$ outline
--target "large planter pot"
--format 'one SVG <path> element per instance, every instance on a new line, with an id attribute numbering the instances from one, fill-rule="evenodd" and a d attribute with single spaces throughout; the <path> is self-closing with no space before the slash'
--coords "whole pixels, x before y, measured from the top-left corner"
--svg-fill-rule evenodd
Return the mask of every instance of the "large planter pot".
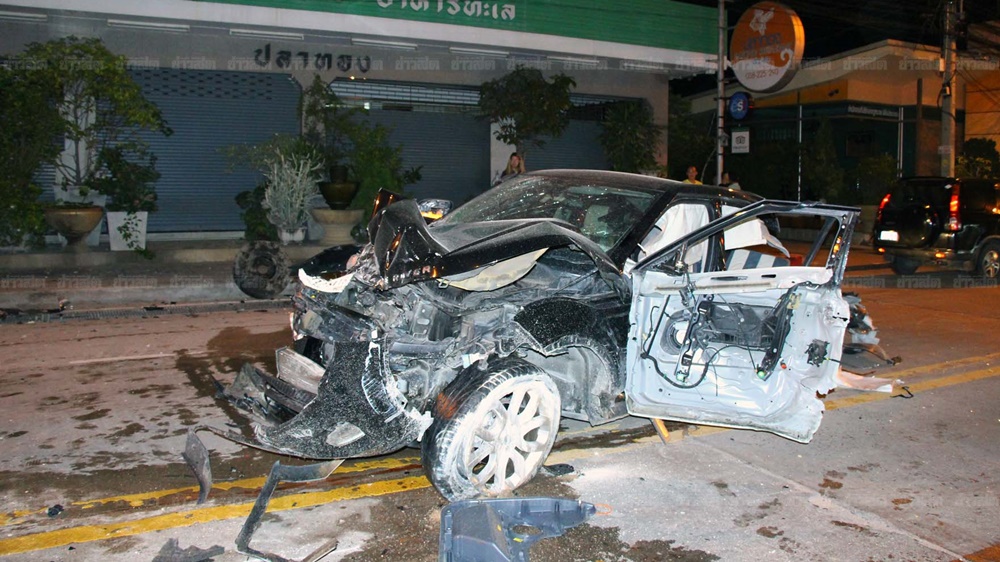
<path id="1" fill-rule="evenodd" d="M 333 181 L 329 182 L 320 182 L 318 186 L 323 197 L 330 209 L 342 210 L 347 208 L 357 192 L 358 188 L 358 184 L 354 182 L 340 181 Z"/>
<path id="2" fill-rule="evenodd" d="M 103 208 L 96 206 L 86 207 L 47 207 L 44 212 L 47 223 L 62 236 L 67 240 L 67 247 L 75 251 L 86 251 L 88 247 L 83 241 L 102 221 L 104 212 Z"/>
<path id="3" fill-rule="evenodd" d="M 108 199 L 107 195 L 99 193 L 93 190 L 89 190 L 85 195 L 81 194 L 80 188 L 75 186 L 64 187 L 56 185 L 54 189 L 55 201 L 76 204 L 92 205 L 104 208 Z M 86 244 L 91 247 L 96 247 L 100 245 L 100 237 L 102 229 L 104 217 L 104 216 L 85 238 Z"/>
<path id="4" fill-rule="evenodd" d="M 354 227 L 361 221 L 364 211 L 360 209 L 342 210 L 316 208 L 309 210 L 314 218 L 324 229 L 324 236 L 319 242 L 326 246 L 346 245 L 355 243 L 351 233 Z"/>
<path id="5" fill-rule="evenodd" d="M 146 240 L 148 212 L 142 211 L 133 213 L 117 211 L 108 211 L 107 215 L 109 235 L 109 244 L 112 251 L 144 250 L 146 246 Z"/>

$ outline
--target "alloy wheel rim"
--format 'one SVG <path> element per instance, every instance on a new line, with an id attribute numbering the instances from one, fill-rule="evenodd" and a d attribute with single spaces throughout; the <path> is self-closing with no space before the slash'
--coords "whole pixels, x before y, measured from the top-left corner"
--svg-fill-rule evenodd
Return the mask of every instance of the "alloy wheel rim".
<path id="1" fill-rule="evenodd" d="M 1000 253 L 996 250 L 989 250 L 984 255 L 982 261 L 982 270 L 985 276 L 992 279 L 997 278 L 1000 273 Z"/>
<path id="2" fill-rule="evenodd" d="M 532 477 L 547 455 L 554 441 L 559 422 L 558 407 L 545 398 L 551 397 L 551 393 L 542 381 L 510 381 L 518 384 L 500 386 L 493 390 L 480 406 L 475 421 L 475 432 L 464 451 L 462 470 L 467 478 L 482 492 L 491 496 L 496 496 L 515 489 Z"/>

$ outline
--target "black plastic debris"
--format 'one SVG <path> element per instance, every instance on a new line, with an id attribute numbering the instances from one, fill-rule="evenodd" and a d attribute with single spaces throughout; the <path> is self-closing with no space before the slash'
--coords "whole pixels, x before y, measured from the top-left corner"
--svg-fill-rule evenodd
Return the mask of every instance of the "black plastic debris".
<path id="1" fill-rule="evenodd" d="M 556 477 L 564 476 L 575 472 L 575 468 L 571 465 L 567 463 L 556 463 L 558 464 L 547 465 L 543 465 L 540 470 L 541 473 Z"/>
<path id="2" fill-rule="evenodd" d="M 260 525 L 262 517 L 266 511 L 268 503 L 278 484 L 282 482 L 305 482 L 325 480 L 344 460 L 332 460 L 327 462 L 298 466 L 284 466 L 279 462 L 275 462 L 250 513 L 247 518 L 236 540 L 237 549 L 241 553 L 271 562 L 290 562 L 279 555 L 258 551 L 250 547 L 250 542 L 253 534 Z M 335 539 L 325 543 L 305 558 L 303 562 L 319 560 L 337 548 L 339 542 Z"/>
<path id="3" fill-rule="evenodd" d="M 60 504 L 56 504 L 47 509 L 47 516 L 51 518 L 56 517 L 64 511 L 64 507 Z"/>
<path id="4" fill-rule="evenodd" d="M 596 513 L 596 507 L 592 504 L 580 501 L 555 498 L 510 498 L 467 500 L 453 503 L 443 508 L 439 548 L 439 562 L 528 562 L 528 556 L 531 545 L 544 538 L 560 536 L 566 530 L 584 522 Z"/>
<path id="5" fill-rule="evenodd" d="M 206 501 L 212 485 L 212 475 L 209 454 L 206 447 L 196 435 L 196 433 L 202 426 L 198 426 L 188 431 L 185 450 L 181 455 L 194 474 L 199 484 L 199 492 L 198 505 Z"/>
<path id="6" fill-rule="evenodd" d="M 224 547 L 216 545 L 208 549 L 201 549 L 192 545 L 186 549 L 180 549 L 178 539 L 169 539 L 153 560 L 153 562 L 202 562 L 211 560 L 214 556 L 221 556 L 225 551 Z"/>

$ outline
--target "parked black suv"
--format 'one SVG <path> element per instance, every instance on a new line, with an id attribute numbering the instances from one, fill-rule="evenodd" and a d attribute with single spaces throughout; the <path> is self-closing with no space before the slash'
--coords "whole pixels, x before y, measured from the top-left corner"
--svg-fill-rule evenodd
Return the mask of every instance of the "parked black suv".
<path id="1" fill-rule="evenodd" d="M 1000 277 L 1000 179 L 965 179 L 938 177 L 912 177 L 901 179 L 883 199 L 878 209 L 873 236 L 876 250 L 883 253 L 896 274 L 912 274 L 922 265 L 935 264 L 976 272 L 988 278 L 994 279 Z"/>

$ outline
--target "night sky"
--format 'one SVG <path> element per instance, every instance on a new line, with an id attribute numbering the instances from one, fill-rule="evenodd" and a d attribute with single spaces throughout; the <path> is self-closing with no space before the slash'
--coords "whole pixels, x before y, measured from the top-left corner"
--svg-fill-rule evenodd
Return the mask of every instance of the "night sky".
<path id="1" fill-rule="evenodd" d="M 937 46 L 942 43 L 942 26 L 946 0 L 913 0 L 904 4 L 896 0 L 783 0 L 782 3 L 796 11 L 803 22 L 806 36 L 805 59 L 824 57 L 887 39 L 894 39 Z M 964 8 L 970 23 L 975 23 L 1000 19 L 1000 0 L 963 0 Z M 673 81 L 672 86 L 685 95 L 714 87 L 714 77 L 696 77 L 690 79 Z M 736 0 L 727 4 L 729 26 L 734 26 L 743 12 L 759 0 Z M 970 47 L 985 51 L 995 56 L 1000 55 L 1000 45 L 970 44 Z M 718 0 L 680 0 L 688 3 L 716 7 Z M 956 12 L 960 1 L 955 0 Z"/>

